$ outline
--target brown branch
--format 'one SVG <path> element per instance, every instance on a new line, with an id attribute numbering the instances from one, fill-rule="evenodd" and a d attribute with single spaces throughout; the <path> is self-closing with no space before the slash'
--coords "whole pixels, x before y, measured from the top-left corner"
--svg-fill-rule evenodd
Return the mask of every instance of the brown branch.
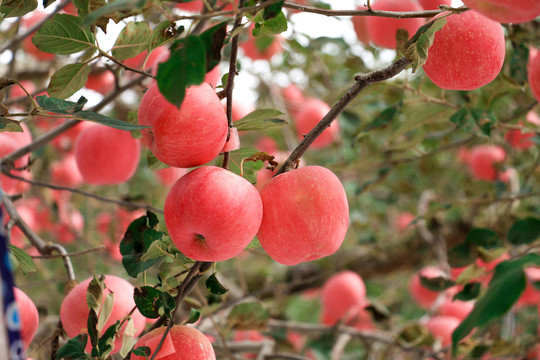
<path id="1" fill-rule="evenodd" d="M 104 250 L 105 246 L 102 245 L 98 247 L 85 250 L 66 254 L 43 255 L 35 255 L 31 256 L 32 258 L 37 259 L 49 259 L 63 257 L 74 257 L 83 255 Z"/>
<path id="2" fill-rule="evenodd" d="M 67 191 L 103 202 L 112 203 L 121 206 L 137 209 L 144 209 L 152 211 L 156 213 L 163 214 L 163 210 L 152 206 L 147 204 L 142 204 L 128 201 L 120 200 L 109 198 L 96 194 L 92 193 L 76 188 L 65 187 L 39 181 L 24 178 L 13 174 L 8 172 L 4 172 L 4 176 L 5 175 L 11 178 L 19 180 L 30 184 L 36 186 L 43 187 L 55 190 L 63 191 Z"/>
<path id="3" fill-rule="evenodd" d="M 400 12 L 390 11 L 374 10 L 371 8 L 367 10 L 338 10 L 324 9 L 310 6 L 306 6 L 288 2 L 285 2 L 283 7 L 305 12 L 328 16 L 372 16 L 394 18 L 400 19 L 411 18 L 430 18 L 444 11 L 451 11 L 455 13 L 461 13 L 470 10 L 466 7 L 454 8 L 447 7 L 443 10 L 426 10 L 420 11 Z"/>
<path id="4" fill-rule="evenodd" d="M 411 62 L 403 56 L 393 63 L 385 68 L 373 71 L 367 74 L 359 75 L 355 77 L 355 83 L 339 100 L 322 119 L 304 138 L 276 173 L 275 176 L 293 169 L 294 165 L 300 158 L 315 140 L 337 117 L 354 98 L 363 90 L 371 84 L 390 79 L 405 69 Z"/>

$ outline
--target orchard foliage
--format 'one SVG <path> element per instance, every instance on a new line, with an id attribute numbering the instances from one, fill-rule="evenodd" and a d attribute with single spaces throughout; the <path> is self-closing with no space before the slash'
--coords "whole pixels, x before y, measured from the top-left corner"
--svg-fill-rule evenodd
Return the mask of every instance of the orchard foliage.
<path id="1" fill-rule="evenodd" d="M 4 229 L 8 235 L 22 323 L 22 347 L 32 359 L 244 359 L 498 358 L 540 358 L 538 309 L 540 305 L 540 169 L 540 54 L 540 9 L 536 0 L 463 0 L 468 7 L 450 7 L 450 1 L 380 0 L 350 2 L 350 8 L 339 7 L 338 1 L 220 0 L 158 2 L 143 0 L 11 0 L 0 4 L 0 65 L 5 76 L 0 79 L 0 191 Z"/>

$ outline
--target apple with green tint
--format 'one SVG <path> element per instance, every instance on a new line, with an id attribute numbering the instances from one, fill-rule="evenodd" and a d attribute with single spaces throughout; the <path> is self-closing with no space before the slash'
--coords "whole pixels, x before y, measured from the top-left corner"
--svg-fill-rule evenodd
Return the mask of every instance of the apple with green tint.
<path id="1" fill-rule="evenodd" d="M 170 237 L 180 252 L 192 259 L 199 261 L 221 261 L 229 259 L 239 254 L 253 239 L 257 233 L 261 221 L 263 209 L 260 196 L 254 186 L 245 179 L 225 169 L 213 166 L 199 167 L 180 178 L 171 189 L 165 201 L 164 210 L 165 220 Z"/>
<path id="2" fill-rule="evenodd" d="M 344 188 L 336 175 L 326 168 L 318 166 L 306 166 L 276 176 L 269 181 L 260 191 L 263 207 L 263 219 L 257 236 L 262 246 L 271 258 L 285 265 L 294 265 L 299 263 L 313 260 L 333 254 L 341 246 L 347 231 L 349 220 L 349 210 L 348 203 Z"/>

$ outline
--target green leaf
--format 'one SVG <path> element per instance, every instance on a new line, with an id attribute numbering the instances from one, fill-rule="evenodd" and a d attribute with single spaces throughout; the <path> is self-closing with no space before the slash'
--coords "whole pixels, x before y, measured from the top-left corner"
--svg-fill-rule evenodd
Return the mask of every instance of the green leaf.
<path id="1" fill-rule="evenodd" d="M 206 286 L 211 293 L 217 295 L 222 295 L 228 292 L 229 290 L 224 287 L 219 281 L 215 272 L 206 280 Z"/>
<path id="2" fill-rule="evenodd" d="M 157 80 L 159 89 L 162 95 L 171 103 L 179 108 L 184 98 L 186 88 L 192 85 L 197 85 L 202 83 L 206 74 L 206 54 L 205 45 L 199 36 L 190 36 L 176 41 L 171 48 L 171 52 L 168 60 L 159 64 L 157 74 Z"/>
<path id="3" fill-rule="evenodd" d="M 34 272 L 38 270 L 33 260 L 30 255 L 29 255 L 23 250 L 13 245 L 8 244 L 8 248 L 18 262 L 20 268 L 24 275 L 29 272 Z"/>
<path id="4" fill-rule="evenodd" d="M 466 266 L 475 262 L 476 260 L 476 253 L 469 243 L 463 243 L 459 244 L 448 250 L 448 261 L 451 267 L 461 267 Z"/>
<path id="5" fill-rule="evenodd" d="M 527 66 L 529 55 L 529 48 L 523 43 L 516 43 L 512 42 L 513 49 L 510 52 L 510 75 L 512 79 L 520 85 L 526 84 L 527 80 Z"/>
<path id="6" fill-rule="evenodd" d="M 148 151 L 147 158 L 147 164 L 149 169 L 153 171 L 158 171 L 156 170 L 164 169 L 169 167 L 170 166 L 162 162 L 150 151 Z"/>
<path id="7" fill-rule="evenodd" d="M 13 17 L 20 17 L 36 9 L 38 4 L 36 0 L 7 0 L 2 2 L 0 6 L 0 12 L 4 18 Z"/>
<path id="8" fill-rule="evenodd" d="M 145 215 L 133 221 L 128 227 L 120 244 L 120 251 L 123 256 L 122 263 L 128 274 L 132 277 L 136 277 L 141 272 L 149 268 L 156 263 L 159 259 L 153 259 L 141 262 L 141 258 L 153 242 L 161 239 L 164 233 L 154 229 L 159 222 L 156 215 L 149 211 Z"/>
<path id="9" fill-rule="evenodd" d="M 488 250 L 496 249 L 504 246 L 503 240 L 493 231 L 489 229 L 481 228 L 475 228 L 468 232 L 466 237 L 465 242 L 471 244 L 481 247 Z"/>
<path id="10" fill-rule="evenodd" d="M 107 329 L 99 339 L 98 343 L 99 355 L 101 359 L 106 359 L 113 349 L 115 338 L 118 333 L 120 322 L 121 321 L 117 321 Z"/>
<path id="11" fill-rule="evenodd" d="M 75 64 L 69 64 L 63 67 L 53 74 L 50 80 L 47 91 L 50 96 L 60 99 L 64 99 L 69 97 L 84 86 L 92 69 L 87 64 L 79 63 Z"/>
<path id="12" fill-rule="evenodd" d="M 98 353 L 96 348 L 98 341 L 99 333 L 98 335 L 97 325 L 98 319 L 96 311 L 94 309 L 90 309 L 89 314 L 87 320 L 87 327 L 88 335 L 90 339 L 90 342 L 92 346 L 92 356 L 98 356 Z"/>
<path id="13" fill-rule="evenodd" d="M 462 108 L 450 117 L 450 121 L 455 124 L 457 128 L 476 135 L 487 136 L 491 136 L 491 131 L 496 121 L 496 119 L 493 112 L 480 109 L 474 109 L 470 110 L 466 108 Z"/>
<path id="14" fill-rule="evenodd" d="M 19 123 L 19 122 L 8 118 L 0 117 L 0 132 L 23 132 L 23 129 Z"/>
<path id="15" fill-rule="evenodd" d="M 61 360 L 59 359 L 87 360 L 85 359 L 91 360 L 89 356 L 85 352 L 86 345 L 88 340 L 87 334 L 81 334 L 77 336 L 68 340 L 66 344 L 59 349 L 56 354 L 56 359 Z"/>
<path id="16" fill-rule="evenodd" d="M 134 290 L 134 299 L 137 307 L 143 316 L 154 319 L 164 315 L 170 319 L 174 311 L 176 305 L 175 300 L 170 294 L 159 290 L 149 286 L 143 286 Z"/>
<path id="17" fill-rule="evenodd" d="M 87 110 L 83 110 L 78 112 L 74 114 L 74 118 L 81 120 L 87 120 L 104 125 L 121 130 L 128 131 L 139 130 L 149 127 L 136 124 L 132 124 L 118 119 L 108 117 L 104 115 Z"/>
<path id="18" fill-rule="evenodd" d="M 374 120 L 373 120 L 362 129 L 362 132 L 366 132 L 379 127 L 386 125 L 392 121 L 401 110 L 403 104 L 401 100 L 400 102 L 385 109 L 380 114 L 376 116 Z"/>
<path id="19" fill-rule="evenodd" d="M 244 117 L 234 122 L 234 126 L 240 131 L 259 130 L 265 130 L 271 128 L 280 127 L 287 124 L 286 120 L 278 119 L 275 117 L 283 115 L 279 110 L 273 109 L 257 109 L 252 112 Z"/>
<path id="20" fill-rule="evenodd" d="M 101 332 L 105 324 L 109 318 L 111 314 L 114 303 L 114 293 L 110 293 L 105 296 L 105 299 L 101 306 L 98 319 L 97 325 L 97 329 L 100 333 Z"/>
<path id="21" fill-rule="evenodd" d="M 169 20 L 165 20 L 158 25 L 153 31 L 147 47 L 149 52 L 158 47 L 166 43 L 170 40 L 176 37 L 180 32 L 175 26 L 174 22 Z"/>
<path id="22" fill-rule="evenodd" d="M 205 47 L 206 55 L 206 71 L 210 71 L 216 66 L 218 65 L 221 60 L 221 51 L 225 39 L 227 28 L 227 22 L 223 22 L 205 31 L 199 36 L 203 43 Z"/>
<path id="23" fill-rule="evenodd" d="M 194 323 L 198 321 L 200 317 L 200 311 L 194 308 L 191 308 L 190 313 L 190 315 L 186 322 L 186 324 L 190 324 Z"/>
<path id="24" fill-rule="evenodd" d="M 465 284 L 462 290 L 453 297 L 453 300 L 468 301 L 476 299 L 479 296 L 481 288 L 481 283 L 477 282 L 471 282 L 466 284 Z"/>
<path id="25" fill-rule="evenodd" d="M 159 258 L 167 254 L 168 254 L 168 245 L 164 242 L 160 240 L 159 240 L 152 242 L 152 243 L 149 248 L 141 258 L 142 262 L 143 261 Z"/>
<path id="26" fill-rule="evenodd" d="M 237 150 L 230 152 L 230 168 L 229 170 L 238 175 L 242 176 L 252 184 L 256 184 L 257 180 L 257 175 L 258 171 L 262 169 L 264 165 L 263 161 L 244 161 L 243 166 L 240 166 L 242 160 L 250 157 L 260 152 L 254 148 L 242 148 Z M 215 162 L 216 166 L 221 166 L 223 159 L 223 155 L 220 155 Z"/>
<path id="27" fill-rule="evenodd" d="M 429 49 L 432 46 L 436 32 L 442 29 L 447 22 L 444 16 L 433 21 L 431 21 L 420 27 L 414 36 L 410 40 L 405 43 L 404 54 L 411 63 L 413 73 L 427 62 Z"/>
<path id="28" fill-rule="evenodd" d="M 281 0 L 265 8 L 263 14 L 263 18 L 264 20 L 268 20 L 277 16 L 282 12 L 282 8 L 285 0 Z"/>
<path id="29" fill-rule="evenodd" d="M 81 96 L 77 103 L 60 99 L 49 97 L 46 94 L 41 96 L 37 96 L 36 99 L 37 102 L 40 107 L 49 112 L 57 114 L 66 114 L 64 115 L 74 114 L 82 110 L 84 105 L 87 103 L 87 99 Z"/>
<path id="30" fill-rule="evenodd" d="M 128 11 L 139 8 L 143 8 L 146 2 L 145 0 L 116 0 L 109 2 L 86 14 L 85 15 L 82 23 L 85 27 L 93 23 L 102 17 L 116 12 Z"/>
<path id="31" fill-rule="evenodd" d="M 482 326 L 486 324 L 493 319 L 500 317 L 510 310 L 514 304 L 519 298 L 524 290 L 526 285 L 526 277 L 523 268 L 530 265 L 536 265 L 540 264 L 540 255 L 531 253 L 516 259 L 502 262 L 495 268 L 495 272 L 487 290 L 484 296 L 477 301 L 472 311 L 455 330 L 452 335 L 452 352 L 455 357 L 459 341 L 465 338 L 474 328 Z"/>
<path id="32" fill-rule="evenodd" d="M 258 329 L 262 329 L 266 328 L 269 318 L 269 309 L 264 308 L 259 302 L 246 302 L 236 306 L 232 309 L 227 318 L 227 325 L 241 330 Z"/>
<path id="33" fill-rule="evenodd" d="M 133 350 L 132 353 L 135 355 L 144 357 L 148 360 L 151 354 L 151 348 L 147 346 L 141 346 Z"/>
<path id="34" fill-rule="evenodd" d="M 78 11 L 79 17 L 83 18 L 88 14 L 93 11 L 98 9 L 106 5 L 106 1 L 104 0 L 73 0 L 73 3 L 76 7 Z"/>
<path id="35" fill-rule="evenodd" d="M 89 28 L 83 28 L 81 20 L 79 17 L 67 14 L 55 14 L 52 19 L 46 22 L 35 34 L 32 38 L 34 45 L 44 52 L 56 54 L 71 54 L 85 50 L 91 47 L 95 47 L 95 39 L 94 35 Z"/>
<path id="36" fill-rule="evenodd" d="M 455 285 L 455 282 L 449 279 L 448 279 L 441 277 L 429 278 L 421 276 L 420 277 L 420 281 L 422 286 L 430 290 L 439 292 L 447 289 Z"/>
<path id="37" fill-rule="evenodd" d="M 518 220 L 511 226 L 508 232 L 507 237 L 508 241 L 514 245 L 530 244 L 540 237 L 540 220 L 533 218 L 525 218 L 527 219 Z"/>
<path id="38" fill-rule="evenodd" d="M 266 20 L 265 20 L 260 13 L 255 16 L 253 20 L 252 20 L 255 24 L 252 34 L 253 36 L 257 37 L 264 34 L 273 35 L 281 33 L 287 30 L 287 21 L 282 11 L 275 16 Z"/>
<path id="39" fill-rule="evenodd" d="M 134 57 L 146 50 L 147 50 L 148 44 L 152 36 L 152 32 L 147 22 L 129 22 L 121 31 L 112 49 L 112 54 L 114 58 L 120 61 Z"/>
<path id="40" fill-rule="evenodd" d="M 471 109 L 471 113 L 480 132 L 482 134 L 486 136 L 491 136 L 491 131 L 495 125 L 497 121 L 495 115 L 491 110 L 479 109 Z"/>

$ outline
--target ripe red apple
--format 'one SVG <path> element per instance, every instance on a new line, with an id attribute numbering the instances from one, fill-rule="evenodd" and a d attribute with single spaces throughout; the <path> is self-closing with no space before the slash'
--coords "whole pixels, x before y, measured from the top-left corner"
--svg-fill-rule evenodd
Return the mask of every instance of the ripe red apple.
<path id="1" fill-rule="evenodd" d="M 115 75 L 111 71 L 105 70 L 101 70 L 99 71 L 93 72 L 89 74 L 85 87 L 89 89 L 93 90 L 103 95 L 105 95 L 112 91 L 115 87 Z"/>
<path id="2" fill-rule="evenodd" d="M 177 3 L 175 7 L 184 11 L 190 12 L 194 12 L 198 13 L 202 11 L 204 9 L 204 5 L 203 1 L 199 0 L 195 0 L 190 2 L 182 3 Z"/>
<path id="3" fill-rule="evenodd" d="M 96 124 L 82 131 L 77 138 L 75 145 L 75 156 L 78 168 L 83 178 L 87 183 L 95 185 L 106 185 L 123 183 L 127 181 L 132 177 L 136 170 L 138 165 L 140 154 L 140 142 L 132 137 L 130 132 L 116 129 L 107 126 Z"/>
<path id="4" fill-rule="evenodd" d="M 505 56 L 505 40 L 502 28 L 500 24 L 474 11 L 468 11 L 461 14 L 456 14 L 446 17 L 447 22 L 441 30 L 435 33 L 434 42 L 429 50 L 427 62 L 422 66 L 426 74 L 439 88 L 454 90 L 472 90 L 482 87 L 495 79 L 501 70 Z M 436 18 L 444 14 L 439 14 Z"/>
<path id="5" fill-rule="evenodd" d="M 359 275 L 351 271 L 342 271 L 330 277 L 325 283 L 322 288 L 322 310 L 324 314 L 323 321 L 325 324 L 332 325 L 340 320 L 344 320 L 349 325 L 353 325 L 357 323 L 359 319 L 355 319 L 367 304 L 365 284 Z"/>
<path id="6" fill-rule="evenodd" d="M 75 286 L 66 296 L 61 304 L 60 313 L 60 319 L 67 334 L 70 338 L 78 335 L 82 333 L 87 333 L 87 319 L 89 314 L 89 310 L 86 300 L 88 286 L 92 278 L 89 278 Z M 130 283 L 123 279 L 112 275 L 106 275 L 105 280 L 106 289 L 103 292 L 103 302 L 108 294 L 114 293 L 114 301 L 110 315 L 103 328 L 100 334 L 102 334 L 107 328 L 128 315 L 135 306 L 135 303 L 133 298 L 134 288 Z M 136 332 L 139 333 L 144 329 L 146 322 L 145 317 L 136 309 L 131 315 Z M 128 324 L 126 321 L 119 331 L 120 336 L 115 339 L 112 353 L 116 353 L 121 349 L 122 343 L 122 338 Z M 87 351 L 91 348 L 90 341 L 88 341 Z"/>
<path id="7" fill-rule="evenodd" d="M 64 12 L 68 14 L 75 15 L 73 16 L 78 16 L 78 11 L 77 7 L 72 3 L 74 2 L 69 2 L 63 9 Z"/>
<path id="8" fill-rule="evenodd" d="M 435 10 L 439 9 L 439 5 L 445 5 L 450 6 L 452 1 L 450 0 L 418 0 L 418 1 L 425 11 L 426 10 Z"/>
<path id="9" fill-rule="evenodd" d="M 238 129 L 236 127 L 232 127 L 231 129 L 230 127 L 230 133 L 229 138 L 225 144 L 222 150 L 222 152 L 228 152 L 240 149 L 240 141 Z"/>
<path id="10" fill-rule="evenodd" d="M 170 330 L 160 350 L 154 360 L 190 360 L 194 359 L 215 360 L 216 358 L 213 348 L 209 340 L 203 333 L 196 329 L 191 327 L 180 325 L 173 325 Z M 155 350 L 161 339 L 166 327 L 160 327 L 149 332 L 141 337 L 134 346 L 134 349 L 144 346 L 149 347 L 153 356 Z M 144 357 L 132 354 L 130 360 L 145 360 Z"/>
<path id="11" fill-rule="evenodd" d="M 253 60 L 266 60 L 268 61 L 275 55 L 282 52 L 283 49 L 281 43 L 281 36 L 276 36 L 262 35 L 258 37 L 253 36 L 252 33 L 255 25 L 251 25 L 248 29 L 248 39 L 240 44 L 240 46 L 243 50 L 245 55 Z"/>
<path id="12" fill-rule="evenodd" d="M 540 55 L 538 49 L 530 47 L 529 57 L 527 67 L 528 75 L 528 79 L 529 85 L 533 94 L 537 101 L 540 101 Z"/>
<path id="13" fill-rule="evenodd" d="M 440 293 L 435 291 L 430 290 L 424 287 L 421 283 L 420 276 L 427 278 L 432 278 L 443 277 L 445 276 L 444 272 L 440 269 L 436 267 L 432 266 L 426 266 L 413 275 L 410 280 L 409 285 L 409 291 L 414 300 L 418 303 L 419 306 L 425 309 L 429 309 Z"/>
<path id="14" fill-rule="evenodd" d="M 148 70 L 152 69 L 152 74 L 155 75 L 155 71 L 158 70 L 154 68 L 156 64 L 167 59 L 169 55 L 169 49 L 165 46 L 161 46 L 156 48 L 148 55 L 148 51 L 146 50 L 135 56 L 127 59 L 123 61 L 124 64 L 132 68 L 141 69 L 144 65 L 144 70 Z"/>
<path id="15" fill-rule="evenodd" d="M 431 318 L 427 321 L 426 326 L 432 335 L 436 338 L 441 341 L 443 348 L 451 344 L 451 337 L 453 332 L 459 325 L 461 321 L 457 318 L 452 316 L 443 316 L 439 315 Z"/>
<path id="16" fill-rule="evenodd" d="M 330 108 L 324 101 L 313 98 L 305 98 L 302 106 L 294 117 L 297 135 L 300 140 L 314 128 L 330 110 Z M 339 135 L 339 126 L 338 119 L 335 119 L 329 127 L 324 130 L 311 145 L 312 148 L 323 148 L 331 144 Z"/>
<path id="17" fill-rule="evenodd" d="M 187 169 L 171 167 L 161 169 L 155 172 L 157 177 L 161 184 L 167 187 L 171 186 L 181 177 L 189 172 Z"/>
<path id="18" fill-rule="evenodd" d="M 39 316 L 38 311 L 33 301 L 21 290 L 17 288 L 13 288 L 14 292 L 15 299 L 19 312 L 20 322 L 21 326 L 20 331 L 21 339 L 26 350 L 36 334 L 39 323 Z"/>
<path id="19" fill-rule="evenodd" d="M 79 134 L 85 129 L 89 127 L 93 126 L 94 123 L 87 121 L 81 121 L 81 122 L 68 130 L 57 137 L 53 139 L 52 144 L 57 151 L 64 152 L 73 152 L 75 142 Z"/>
<path id="20" fill-rule="evenodd" d="M 205 82 L 215 89 L 216 87 L 220 85 L 221 79 L 221 74 L 220 69 L 218 65 L 217 64 L 214 68 L 207 72 L 205 76 L 204 81 Z"/>
<path id="21" fill-rule="evenodd" d="M 456 318 L 460 320 L 464 320 L 472 310 L 474 306 L 474 301 L 466 301 L 454 300 L 454 302 L 450 296 L 445 298 L 444 302 L 441 304 L 437 311 L 439 315 L 446 316 L 451 316 Z"/>
<path id="22" fill-rule="evenodd" d="M 367 45 L 369 44 L 370 40 L 367 24 L 367 21 L 368 17 L 366 16 L 353 16 L 352 19 L 353 27 L 358 39 L 359 40 L 363 43 Z M 359 6 L 358 5 L 357 10 L 368 10 L 367 6 Z"/>
<path id="23" fill-rule="evenodd" d="M 256 235 L 260 225 L 263 211 L 261 199 L 255 187 L 245 179 L 227 170 L 213 166 L 199 167 L 180 178 L 172 188 L 165 201 L 164 212 L 167 228 L 172 241 L 183 254 L 192 259 L 199 261 L 221 261 L 229 259 L 239 254 L 251 241 Z"/>
<path id="24" fill-rule="evenodd" d="M 518 301 L 518 305 L 523 306 L 532 306 L 537 305 L 540 301 L 540 291 L 532 284 L 539 281 L 540 281 L 540 267 L 529 267 L 525 269 L 525 273 L 527 278 L 527 284 L 525 289 Z"/>
<path id="25" fill-rule="evenodd" d="M 511 129 L 506 132 L 505 136 L 505 140 L 509 143 L 509 145 L 516 149 L 525 150 L 530 148 L 535 144 L 528 139 L 535 136 L 535 134 L 516 129 Z M 529 111 L 526 117 L 526 121 L 537 126 L 540 126 L 540 119 L 537 114 L 533 111 Z M 523 126 L 523 122 L 520 121 L 518 124 Z"/>
<path id="26" fill-rule="evenodd" d="M 402 28 L 408 31 L 409 39 L 415 34 L 419 27 L 426 22 L 421 18 L 398 19 L 372 16 L 366 20 L 369 37 L 372 42 L 378 46 L 385 48 L 396 49 L 396 34 L 398 29 Z M 378 0 L 372 3 L 371 9 L 378 10 L 404 12 L 419 11 L 423 10 L 421 6 L 416 2 L 408 0 Z"/>
<path id="27" fill-rule="evenodd" d="M 469 159 L 469 166 L 471 173 L 474 178 L 483 180 L 494 181 L 497 179 L 497 171 L 493 165 L 505 161 L 506 154 L 503 148 L 495 145 L 479 145 L 471 148 Z"/>
<path id="28" fill-rule="evenodd" d="M 83 183 L 83 179 L 81 174 L 79 171 L 75 157 L 73 154 L 68 154 L 61 160 L 54 161 L 51 165 L 51 182 L 56 185 L 75 188 Z"/>
<path id="29" fill-rule="evenodd" d="M 24 123 L 19 123 L 23 130 L 23 132 L 2 132 L 1 135 L 8 137 L 14 140 L 18 143 L 18 147 L 22 147 L 27 145 L 32 142 L 32 135 L 28 126 Z M 21 180 L 11 179 L 9 182 L 13 181 L 14 185 L 9 189 L 4 189 L 8 195 L 12 195 L 24 193 L 30 188 L 30 184 Z M 28 168 L 24 170 L 12 170 L 12 174 L 22 177 L 26 179 L 32 179 L 32 174 Z M 17 161 L 17 164 L 23 164 L 19 166 L 24 166 L 29 164 L 30 158 L 30 154 L 24 156 Z"/>
<path id="30" fill-rule="evenodd" d="M 521 23 L 531 21 L 540 15 L 540 3 L 536 0 L 466 0 L 462 0 L 465 5 L 474 10 L 500 23 Z"/>
<path id="31" fill-rule="evenodd" d="M 0 159 L 16 150 L 20 147 L 18 140 L 5 133 L 0 133 Z M 10 178 L 5 175 L 0 175 L 0 185 L 5 192 L 10 193 L 10 191 L 14 190 L 16 186 L 19 181 L 15 179 Z M 15 168 L 20 168 L 26 166 L 25 160 L 25 156 L 16 160 L 14 164 Z"/>
<path id="32" fill-rule="evenodd" d="M 120 252 L 119 245 L 126 230 L 132 221 L 144 215 L 145 211 L 142 209 L 132 211 L 128 211 L 122 208 L 118 208 L 114 214 L 108 213 L 102 213 L 97 216 L 96 225 L 97 230 L 103 238 L 103 244 L 106 248 L 110 256 L 117 261 L 121 261 L 123 256 Z"/>
<path id="33" fill-rule="evenodd" d="M 349 221 L 349 209 L 345 191 L 339 179 L 328 169 L 318 166 L 307 166 L 278 175 L 268 182 L 260 191 L 263 207 L 263 219 L 257 236 L 263 248 L 276 261 L 286 265 L 294 265 L 302 262 L 309 261 L 333 254 L 339 248 L 345 237 Z"/>
<path id="34" fill-rule="evenodd" d="M 33 56 L 36 60 L 41 61 L 49 61 L 55 59 L 55 54 L 47 53 L 40 50 L 33 44 L 32 39 L 33 34 L 24 38 L 22 42 L 22 47 L 25 52 Z M 24 29 L 28 30 L 37 23 L 44 19 L 48 14 L 40 10 L 35 10 L 23 17 L 21 22 Z"/>
<path id="35" fill-rule="evenodd" d="M 66 244 L 73 243 L 80 236 L 84 229 L 84 218 L 81 212 L 72 206 L 67 201 L 63 203 L 61 202 L 57 202 L 58 208 L 58 221 L 55 225 L 55 229 L 56 239 L 60 242 Z"/>
<path id="36" fill-rule="evenodd" d="M 228 127 L 226 115 L 220 100 L 213 89 L 208 85 L 204 83 L 198 86 L 193 86 L 188 88 L 180 109 L 169 103 L 160 93 L 157 84 L 153 84 L 144 95 L 141 101 L 138 113 L 138 121 L 140 125 L 151 126 L 151 129 L 145 129 L 141 131 L 145 142 L 154 155 L 163 162 L 171 166 L 184 168 L 202 165 L 214 159 L 222 150 L 226 140 Z"/>

